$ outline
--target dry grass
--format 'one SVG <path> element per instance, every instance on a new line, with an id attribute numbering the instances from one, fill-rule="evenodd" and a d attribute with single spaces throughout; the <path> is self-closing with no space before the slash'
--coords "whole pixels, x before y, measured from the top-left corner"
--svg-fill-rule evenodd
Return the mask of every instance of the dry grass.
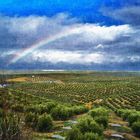
<path id="1" fill-rule="evenodd" d="M 57 80 L 47 77 L 18 77 L 16 78 L 8 79 L 7 82 L 29 82 L 36 83 L 41 82 L 50 81 L 54 82 L 58 84 L 64 84 L 61 80 Z"/>
<path id="2" fill-rule="evenodd" d="M 17 77 L 19 78 L 8 79 L 7 82 L 25 82 L 29 80 L 29 78 L 27 77 Z"/>

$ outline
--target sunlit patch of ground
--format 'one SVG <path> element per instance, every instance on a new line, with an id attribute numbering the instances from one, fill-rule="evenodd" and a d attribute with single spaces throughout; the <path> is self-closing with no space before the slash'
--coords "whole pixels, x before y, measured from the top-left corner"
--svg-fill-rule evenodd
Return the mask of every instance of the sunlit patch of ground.
<path id="1" fill-rule="evenodd" d="M 60 80 L 57 80 L 47 77 L 31 76 L 33 77 L 23 77 L 11 78 L 6 81 L 9 82 L 26 82 L 39 83 L 43 82 L 44 84 L 44 82 L 49 83 L 55 83 L 59 84 L 63 84 L 65 83 Z"/>
<path id="2" fill-rule="evenodd" d="M 16 78 L 8 79 L 7 82 L 24 82 L 28 81 L 29 78 L 27 77 L 20 77 Z"/>

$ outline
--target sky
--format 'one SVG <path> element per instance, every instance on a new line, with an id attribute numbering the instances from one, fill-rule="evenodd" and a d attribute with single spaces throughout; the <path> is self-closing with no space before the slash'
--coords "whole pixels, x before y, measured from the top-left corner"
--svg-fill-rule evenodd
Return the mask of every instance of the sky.
<path id="1" fill-rule="evenodd" d="M 0 69 L 27 70 L 35 69 L 40 70 L 81 70 L 119 70 L 140 71 L 140 0 L 23 0 L 0 0 Z"/>

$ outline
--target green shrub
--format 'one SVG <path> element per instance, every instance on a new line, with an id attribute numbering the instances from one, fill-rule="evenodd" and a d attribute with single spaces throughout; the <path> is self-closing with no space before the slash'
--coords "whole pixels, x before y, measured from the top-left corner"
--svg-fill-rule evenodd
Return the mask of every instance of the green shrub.
<path id="1" fill-rule="evenodd" d="M 97 123 L 89 116 L 85 117 L 80 119 L 78 124 L 76 125 L 77 127 L 83 134 L 87 132 L 91 132 L 96 133 L 100 135 L 104 134 L 103 133 L 103 128 Z"/>
<path id="2" fill-rule="evenodd" d="M 48 102 L 46 105 L 47 114 L 48 113 L 50 113 L 53 108 L 56 107 L 57 103 L 53 102 Z"/>
<path id="3" fill-rule="evenodd" d="M 102 107 L 100 107 L 95 109 L 94 109 L 89 112 L 89 113 L 93 118 L 99 116 L 108 116 L 108 112 L 109 114 L 108 110 Z"/>
<path id="4" fill-rule="evenodd" d="M 36 128 L 37 126 L 37 131 L 43 132 L 48 131 L 50 131 L 52 129 L 53 125 L 52 119 L 50 115 L 44 114 L 40 116 L 39 116 L 37 124 Z"/>
<path id="5" fill-rule="evenodd" d="M 10 108 L 14 111 L 17 112 L 24 112 L 24 106 L 19 104 L 15 104 L 17 105 L 14 105 Z"/>
<path id="6" fill-rule="evenodd" d="M 95 122 L 91 116 L 85 116 L 79 120 L 78 124 L 76 124 L 74 128 L 67 133 L 66 140 L 103 140 L 102 135 L 103 137 L 103 130 L 101 126 L 97 123 Z"/>
<path id="7" fill-rule="evenodd" d="M 72 108 L 73 112 L 76 116 L 77 115 L 88 112 L 88 109 L 84 106 L 75 106 L 73 107 Z"/>
<path id="8" fill-rule="evenodd" d="M 134 122 L 132 125 L 132 129 L 135 134 L 140 137 L 140 121 L 136 121 L 138 122 Z"/>
<path id="9" fill-rule="evenodd" d="M 39 114 L 50 113 L 53 108 L 56 107 L 57 104 L 53 102 L 49 102 L 46 104 L 39 104 L 34 106 L 30 106 L 26 108 L 27 113 L 28 112 L 39 113 Z"/>
<path id="10" fill-rule="evenodd" d="M 83 136 L 79 129 L 75 127 L 72 129 L 67 133 L 66 140 L 82 140 L 83 138 L 82 139 Z"/>
<path id="11" fill-rule="evenodd" d="M 28 126 L 32 127 L 34 130 L 36 127 L 38 119 L 38 115 L 30 112 L 27 114 L 26 113 L 25 120 L 25 124 Z"/>
<path id="12" fill-rule="evenodd" d="M 90 133 L 85 133 L 83 137 L 83 140 L 103 140 L 103 137 L 102 137 L 97 134 L 89 132 Z"/>
<path id="13" fill-rule="evenodd" d="M 39 113 L 39 111 L 38 106 L 30 106 L 26 108 L 26 112 Z"/>
<path id="14" fill-rule="evenodd" d="M 106 116 L 97 116 L 99 117 L 95 117 L 94 119 L 98 124 L 103 126 L 105 128 L 109 127 L 108 126 L 108 117 Z"/>
<path id="15" fill-rule="evenodd" d="M 56 107 L 52 109 L 51 114 L 52 117 L 56 120 L 65 120 L 71 116 L 72 112 L 70 109 L 64 106 L 56 106 Z"/>
<path id="16" fill-rule="evenodd" d="M 128 117 L 128 121 L 130 125 L 130 126 L 135 122 L 139 120 L 140 120 L 140 113 L 133 113 L 135 114 L 130 114 Z"/>
<path id="17" fill-rule="evenodd" d="M 47 110 L 46 105 L 40 104 L 41 105 L 37 105 L 36 108 L 36 112 L 38 112 L 40 114 L 47 113 Z"/>
<path id="18" fill-rule="evenodd" d="M 101 125 L 105 128 L 109 127 L 108 126 L 108 118 L 109 114 L 108 110 L 102 107 L 100 107 L 98 108 L 92 109 L 89 113 L 92 118 L 100 125 Z"/>
<path id="19" fill-rule="evenodd" d="M 0 118 L 0 139 L 3 140 L 21 140 L 22 138 L 22 132 L 20 126 L 19 118 L 17 118 L 14 114 L 10 114 L 6 115 L 7 114 L 3 115 L 4 116 Z"/>
<path id="20" fill-rule="evenodd" d="M 30 127 L 31 127 L 35 130 L 42 132 L 46 131 L 50 131 L 53 125 L 52 119 L 50 115 L 45 114 L 41 115 L 36 114 L 29 112 L 31 113 L 28 113 L 25 117 L 25 124 Z"/>
<path id="21" fill-rule="evenodd" d="M 123 120 L 127 120 L 129 115 L 130 115 L 136 111 L 134 110 L 125 109 L 121 109 L 117 111 L 117 113 L 121 118 L 122 116 Z"/>
<path id="22" fill-rule="evenodd" d="M 118 111 L 117 109 L 117 113 L 121 118 L 122 116 L 123 120 L 128 120 L 129 116 L 131 116 L 133 114 L 138 114 L 139 112 L 135 110 L 130 109 L 132 110 L 128 109 L 119 109 Z"/>

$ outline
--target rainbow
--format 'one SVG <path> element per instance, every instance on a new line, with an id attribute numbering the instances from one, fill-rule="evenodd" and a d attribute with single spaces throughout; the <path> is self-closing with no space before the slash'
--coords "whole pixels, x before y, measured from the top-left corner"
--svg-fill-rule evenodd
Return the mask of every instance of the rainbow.
<path id="1" fill-rule="evenodd" d="M 44 39 L 36 43 L 31 46 L 27 47 L 27 48 L 20 51 L 16 54 L 15 55 L 10 61 L 9 64 L 15 63 L 26 56 L 31 53 L 35 50 L 43 46 L 55 41 L 65 37 L 67 37 L 74 34 L 78 34 L 81 33 L 83 28 L 81 27 L 77 27 L 70 29 L 66 29 L 57 34 L 50 37 Z"/>

